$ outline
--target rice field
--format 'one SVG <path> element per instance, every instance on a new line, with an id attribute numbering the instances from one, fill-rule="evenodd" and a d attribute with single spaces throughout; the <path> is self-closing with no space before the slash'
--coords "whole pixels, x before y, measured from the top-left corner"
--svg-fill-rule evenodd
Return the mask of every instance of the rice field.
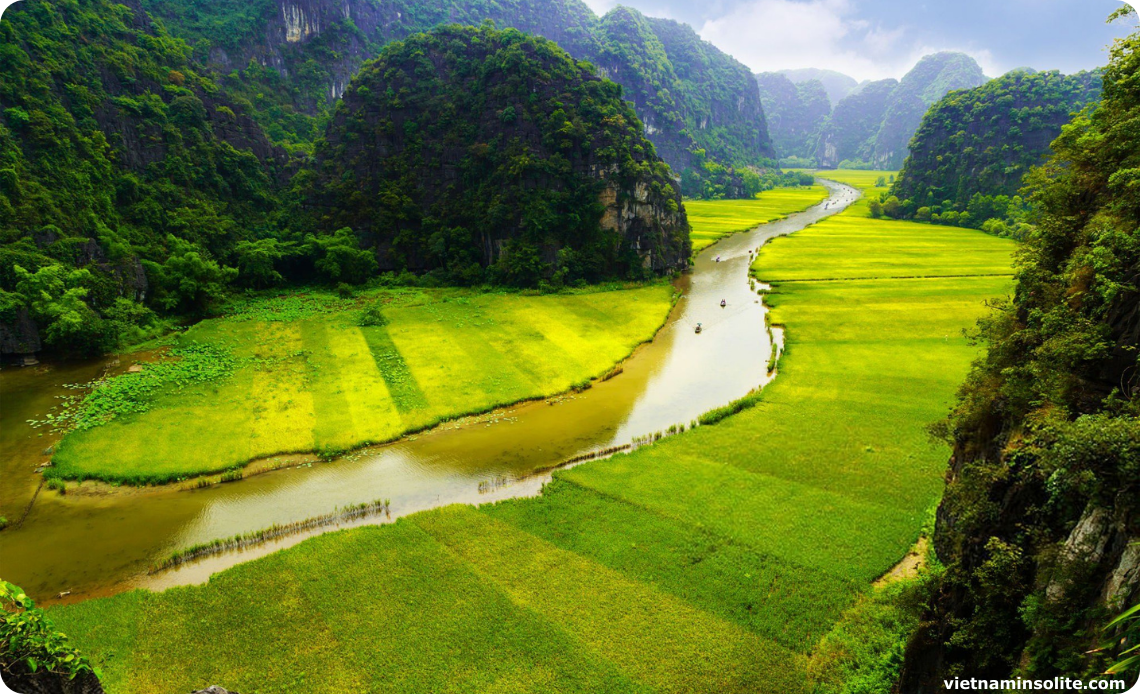
<path id="1" fill-rule="evenodd" d="M 790 214 L 806 209 L 826 199 L 827 191 L 823 186 L 816 185 L 803 188 L 777 188 L 762 192 L 753 200 L 688 200 L 685 205 L 691 227 L 690 236 L 694 255 L 726 235 L 749 230 L 761 224 L 785 217 Z"/>
<path id="2" fill-rule="evenodd" d="M 328 534 L 214 576 L 207 585 L 152 594 L 137 591 L 50 610 L 58 625 L 102 667 L 108 692 L 178 691 L 212 682 L 244 692 L 790 692 L 814 692 L 812 653 L 841 617 L 912 545 L 940 493 L 948 450 L 925 435 L 925 426 L 943 415 L 975 352 L 961 334 L 984 310 L 982 301 L 1008 292 L 1011 242 L 977 232 L 868 219 L 865 203 L 764 248 L 754 266 L 756 276 L 773 282 L 774 319 L 788 328 L 779 376 L 749 410 L 646 447 L 558 472 L 541 497 L 474 507 L 453 506 L 407 517 L 391 525 Z"/>
<path id="3" fill-rule="evenodd" d="M 672 286 L 661 283 L 631 289 L 546 295 L 445 290 L 376 290 L 346 301 L 326 294 L 270 296 L 237 306 L 231 316 L 202 322 L 176 338 L 171 346 L 206 345 L 233 360 L 230 374 L 201 382 L 168 384 L 147 400 L 145 411 L 121 415 L 102 425 L 67 434 L 53 459 L 53 476 L 148 482 L 224 470 L 274 454 L 317 451 L 329 454 L 370 443 L 387 441 L 455 416 L 558 393 L 605 373 L 658 330 L 672 306 Z M 379 306 L 388 325 L 359 326 L 361 312 L 369 306 Z M 145 374 L 124 374 L 117 379 L 139 379 Z"/>

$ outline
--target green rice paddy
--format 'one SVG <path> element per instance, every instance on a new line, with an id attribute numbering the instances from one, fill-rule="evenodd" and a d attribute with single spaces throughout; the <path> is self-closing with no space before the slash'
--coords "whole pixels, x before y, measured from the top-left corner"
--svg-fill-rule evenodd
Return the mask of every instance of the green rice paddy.
<path id="1" fill-rule="evenodd" d="M 179 691 L 214 682 L 247 694 L 261 692 L 812 692 L 811 654 L 844 612 L 911 547 L 941 490 L 947 450 L 927 437 L 925 427 L 944 413 L 975 352 L 961 334 L 984 310 L 982 301 L 1008 292 L 1011 242 L 975 232 L 868 219 L 864 203 L 773 244 L 760 252 L 754 272 L 773 283 L 774 320 L 787 326 L 787 346 L 778 377 L 751 409 L 636 451 L 558 472 L 541 497 L 473 508 L 455 506 L 414 515 L 390 525 L 331 533 L 214 576 L 207 585 L 154 594 L 137 591 L 50 610 L 57 624 L 104 669 L 107 692 Z"/>
<path id="2" fill-rule="evenodd" d="M 381 290 L 344 301 L 331 295 L 287 295 L 256 300 L 236 307 L 232 316 L 201 322 L 174 340 L 174 346 L 204 345 L 227 356 L 228 375 L 197 382 L 174 381 L 144 399 L 143 411 L 120 415 L 101 425 L 68 433 L 53 460 L 53 476 L 146 482 L 219 471 L 274 454 L 316 451 L 330 453 L 392 439 L 449 418 L 523 400 L 553 395 L 605 373 L 658 330 L 670 310 L 672 287 L 663 283 L 630 289 L 550 295 L 481 293 L 459 290 Z M 360 313 L 370 305 L 380 305 L 388 325 L 360 327 Z M 148 376 L 145 372 L 118 376 L 120 389 Z"/>
<path id="3" fill-rule="evenodd" d="M 685 206 L 691 227 L 690 237 L 694 254 L 707 247 L 726 235 L 749 230 L 757 226 L 808 208 L 826 199 L 827 191 L 823 186 L 816 185 L 803 188 L 777 188 L 762 192 L 753 200 L 724 200 L 704 201 L 698 200 L 686 201 Z"/>

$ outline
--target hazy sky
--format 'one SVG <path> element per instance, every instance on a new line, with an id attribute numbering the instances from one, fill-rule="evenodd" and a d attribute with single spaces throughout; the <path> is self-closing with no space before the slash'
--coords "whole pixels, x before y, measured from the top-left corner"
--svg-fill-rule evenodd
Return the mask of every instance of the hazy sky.
<path id="1" fill-rule="evenodd" d="M 672 18 L 692 25 L 701 36 L 758 72 L 785 68 L 816 67 L 838 70 L 861 80 L 900 76 L 924 54 L 941 50 L 958 50 L 973 55 L 991 78 L 1017 66 L 1059 70 L 1068 73 L 1103 65 L 1107 58 L 1105 46 L 1137 25 L 1134 20 L 1123 19 L 1106 26 L 1107 15 L 1122 6 L 1120 0 L 620 0 L 584 0 L 600 15 L 619 4 L 634 7 L 647 15 Z"/>

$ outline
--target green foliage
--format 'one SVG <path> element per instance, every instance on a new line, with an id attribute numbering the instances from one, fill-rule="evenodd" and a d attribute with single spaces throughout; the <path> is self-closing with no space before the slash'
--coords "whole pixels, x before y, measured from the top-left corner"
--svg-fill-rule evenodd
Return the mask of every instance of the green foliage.
<path id="1" fill-rule="evenodd" d="M 591 172 L 602 171 L 623 202 L 639 184 L 647 191 L 648 203 L 674 209 L 651 223 L 647 232 L 664 236 L 655 252 L 655 268 L 675 262 L 687 239 L 678 199 L 666 167 L 642 133 L 640 123 L 614 83 L 599 79 L 551 42 L 512 31 L 451 25 L 389 45 L 377 60 L 366 64 L 337 109 L 325 139 L 317 145 L 315 172 L 299 184 L 316 212 L 313 224 L 319 233 L 305 236 L 319 276 L 328 281 L 361 282 L 375 271 L 377 259 L 388 269 L 426 271 L 433 281 L 470 285 L 490 280 L 511 286 L 534 287 L 544 280 L 564 283 L 641 276 L 643 266 L 631 239 L 601 225 L 604 206 L 599 200 L 608 181 Z M 515 115 L 505 121 L 501 116 L 508 107 Z"/>
<path id="2" fill-rule="evenodd" d="M 1053 142 L 1053 157 L 1026 178 L 1034 222 L 1017 260 L 1017 293 L 981 322 L 975 338 L 988 348 L 962 387 L 959 400 L 942 432 L 955 447 L 955 466 L 940 515 L 954 522 L 939 526 L 936 543 L 948 570 L 935 611 L 935 624 L 954 631 L 946 667 L 1016 669 L 1035 675 L 1101 672 L 1106 654 L 1086 655 L 1106 612 L 1099 590 L 1117 555 L 1092 556 L 1077 547 L 1072 553 L 1060 550 L 1079 520 L 1100 509 L 1114 518 L 1135 519 L 1140 511 L 1140 424 L 1135 385 L 1137 354 L 1133 316 L 1140 301 L 1137 279 L 1140 268 L 1140 197 L 1136 196 L 1134 172 L 1140 167 L 1140 140 L 1134 125 L 1140 112 L 1140 87 L 1134 78 L 1140 67 L 1140 34 L 1135 33 L 1113 45 L 1100 106 L 1078 113 Z M 1046 75 L 1040 85 L 1054 84 L 1059 77 Z"/>
<path id="3" fill-rule="evenodd" d="M 154 302 L 167 311 L 175 311 L 196 316 L 207 315 L 224 297 L 229 286 L 240 273 L 237 269 L 223 266 L 202 254 L 194 245 L 169 235 L 166 239 L 172 248 L 170 256 L 161 264 L 147 261 L 144 265 L 149 271 L 154 287 Z"/>
<path id="4" fill-rule="evenodd" d="M 388 319 L 383 313 L 379 305 L 373 303 L 361 311 L 357 324 L 362 327 L 382 327 L 388 325 Z"/>
<path id="5" fill-rule="evenodd" d="M 0 69 L 19 78 L 0 82 L 0 101 L 7 106 L 0 127 L 0 292 L 18 292 L 17 264 L 32 274 L 58 273 L 44 300 L 40 291 L 25 302 L 51 350 L 91 354 L 115 348 L 121 340 L 123 308 L 118 299 L 134 301 L 147 292 L 147 279 L 138 261 L 163 270 L 149 280 L 157 289 L 149 294 L 158 310 L 200 312 L 231 279 L 220 266 L 250 229 L 265 225 L 275 197 L 275 180 L 282 157 L 272 149 L 239 105 L 226 101 L 216 85 L 197 71 L 186 43 L 171 37 L 137 9 L 103 0 L 59 3 L 31 0 L 10 9 L 0 30 Z"/>
<path id="6" fill-rule="evenodd" d="M 909 158 L 890 193 L 909 203 L 907 217 L 924 208 L 930 209 L 930 222 L 981 228 L 996 235 L 1024 238 L 1028 231 L 1029 204 L 1018 194 L 1027 171 L 1043 162 L 1051 141 L 1058 136 L 1073 112 L 1100 99 L 1101 77 L 1099 71 L 1065 76 L 1055 71 L 1032 73 L 1016 70 L 976 88 L 948 94 L 928 111 L 916 133 Z M 969 214 L 964 223 L 960 215 Z"/>
<path id="7" fill-rule="evenodd" d="M 3 615 L 0 624 L 0 667 L 7 671 L 19 665 L 32 672 L 47 672 L 73 679 L 77 676 L 86 673 L 97 674 L 89 662 L 69 641 L 65 633 L 59 632 L 48 618 L 20 588 L 5 581 L 0 581 L 0 609 Z"/>
<path id="8" fill-rule="evenodd" d="M 305 240 L 305 254 L 314 259 L 314 265 L 319 277 L 329 283 L 361 284 L 371 277 L 377 270 L 377 261 L 373 251 L 369 249 L 361 249 L 359 241 L 351 228 L 345 227 L 336 230 L 332 235 L 308 235 Z"/>
<path id="9" fill-rule="evenodd" d="M 1106 671 L 1107 674 L 1119 675 L 1140 674 L 1140 603 L 1125 610 L 1106 625 L 1106 631 L 1117 630 L 1114 652 L 1115 660 Z"/>
<path id="10" fill-rule="evenodd" d="M 146 365 L 141 372 L 124 374 L 97 381 L 92 387 L 90 393 L 83 397 L 75 409 L 69 411 L 71 424 L 75 429 L 85 430 L 102 425 L 124 415 L 144 412 L 149 409 L 156 393 L 165 388 L 181 389 L 192 384 L 217 380 L 232 374 L 237 362 L 227 351 L 216 346 L 204 344 L 193 344 L 171 349 L 168 356 L 157 362 Z"/>

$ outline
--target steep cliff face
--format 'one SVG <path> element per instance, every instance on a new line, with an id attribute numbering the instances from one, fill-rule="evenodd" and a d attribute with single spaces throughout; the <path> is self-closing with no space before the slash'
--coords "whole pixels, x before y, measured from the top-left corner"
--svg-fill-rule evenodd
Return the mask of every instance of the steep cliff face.
<path id="1" fill-rule="evenodd" d="M 840 101 L 824 125 L 816 142 L 815 156 L 821 168 L 836 168 L 844 159 L 865 160 L 870 154 L 874 139 L 880 128 L 892 95 L 898 84 L 898 80 L 886 79 L 870 83 Z"/>
<path id="2" fill-rule="evenodd" d="M 374 249 L 381 269 L 430 271 L 450 281 L 471 282 L 487 279 L 515 285 L 640 276 L 686 266 L 689 251 L 688 228 L 680 196 L 635 115 L 614 83 L 599 78 L 552 43 L 510 30 L 448 26 L 389 47 L 352 81 L 318 149 L 310 196 L 316 230 L 326 234 L 343 227 L 353 228 L 364 246 Z"/>
<path id="3" fill-rule="evenodd" d="M 878 169 L 896 169 L 901 167 L 908 153 L 908 146 L 928 108 L 951 90 L 971 88 L 984 83 L 986 79 L 977 63 L 969 56 L 959 53 L 944 52 L 924 56 L 900 81 L 886 80 L 856 86 L 853 80 L 845 81 L 829 76 L 839 89 L 832 88 L 829 93 L 848 92 L 835 106 L 828 120 L 817 129 L 818 137 L 799 138 L 795 143 L 802 148 L 805 139 L 812 143 L 813 151 L 802 156 L 814 156 L 823 168 L 833 168 L 844 160 L 858 161 Z M 796 110 L 808 98 L 798 92 L 794 97 L 785 85 L 779 85 L 772 76 L 764 76 L 764 83 L 770 86 L 772 104 L 765 107 L 770 113 L 773 109 Z M 782 71 L 797 75 L 803 87 L 804 75 L 815 74 L 809 71 Z"/>
<path id="4" fill-rule="evenodd" d="M 831 110 L 829 100 L 823 84 L 817 80 L 809 80 L 796 84 L 781 73 L 760 73 L 755 76 L 775 149 L 778 156 L 812 157 L 815 139 Z"/>
<path id="5" fill-rule="evenodd" d="M 1064 76 L 1057 72 L 1034 73 L 1014 71 L 976 88 L 947 95 L 928 111 L 914 138 L 909 157 L 892 191 L 900 200 L 911 199 L 918 206 L 951 202 L 957 209 L 964 209 L 975 194 L 1015 196 L 1022 185 L 1022 179 L 1030 168 L 1041 163 L 1049 152 L 1049 145 L 1059 134 L 1074 112 L 1100 98 L 1101 80 L 1099 72 Z"/>
<path id="6" fill-rule="evenodd" d="M 755 164 L 772 154 L 759 97 L 745 67 L 698 38 L 692 28 L 669 21 L 649 19 L 628 8 L 618 7 L 601 20 L 580 0 L 508 0 L 500 2 L 459 2 L 452 0 L 429 4 L 406 0 L 378 3 L 367 0 L 256 0 L 242 5 L 235 0 L 145 0 L 150 9 L 165 19 L 174 32 L 195 44 L 195 53 L 207 61 L 233 90 L 246 96 L 257 107 L 263 124 L 282 140 L 307 143 L 315 133 L 313 118 L 329 111 L 363 61 L 376 55 L 388 43 L 445 23 L 479 24 L 486 19 L 552 40 L 576 58 L 594 63 L 606 76 L 622 85 L 662 156 L 678 173 L 700 166 L 691 151 L 701 147 L 714 159 L 728 165 Z"/>
<path id="7" fill-rule="evenodd" d="M 892 95 L 871 152 L 870 161 L 877 169 L 894 170 L 901 167 L 907 155 L 909 143 L 918 128 L 927 109 L 952 90 L 969 89 L 985 83 L 986 77 L 974 59 L 962 53 L 942 52 L 923 57 L 916 66 L 905 75 Z"/>
<path id="8" fill-rule="evenodd" d="M 1053 143 L 1053 157 L 1028 179 L 1028 189 L 1037 205 L 1035 225 L 1017 256 L 1015 295 L 980 324 L 979 337 L 988 347 L 963 386 L 945 430 L 954 452 L 945 495 L 939 508 L 934 543 L 945 569 L 925 624 L 910 645 L 900 692 L 940 692 L 942 678 L 958 675 L 1004 679 L 1012 673 L 1039 679 L 1062 675 L 1080 679 L 1099 674 L 1132 643 L 1120 643 L 1120 631 L 1103 631 L 1110 619 L 1140 599 L 1140 383 L 1137 347 L 1140 343 L 1140 242 L 1140 200 L 1135 191 L 1140 154 L 1140 135 L 1135 126 L 1140 114 L 1140 31 L 1117 43 L 1104 74 L 1103 100 L 1091 115 L 1079 114 Z"/>

